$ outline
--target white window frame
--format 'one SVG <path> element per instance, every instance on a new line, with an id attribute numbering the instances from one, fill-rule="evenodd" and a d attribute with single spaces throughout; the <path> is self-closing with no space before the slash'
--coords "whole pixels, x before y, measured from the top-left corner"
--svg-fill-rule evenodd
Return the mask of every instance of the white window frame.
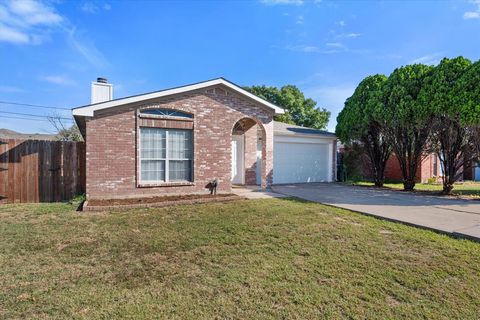
<path id="1" fill-rule="evenodd" d="M 139 185 L 154 185 L 184 183 L 193 183 L 194 178 L 193 165 L 193 130 L 189 129 L 160 128 L 156 127 L 147 127 L 143 126 L 139 128 L 138 151 L 139 165 L 138 173 Z M 142 128 L 149 129 L 165 130 L 165 158 L 151 158 L 143 159 L 141 153 L 142 149 L 141 140 L 142 142 L 141 132 Z M 191 159 L 187 158 L 170 158 L 168 150 L 169 150 L 169 131 L 191 131 Z M 165 161 L 165 180 L 150 180 L 142 181 L 142 160 Z M 169 176 L 169 161 L 190 161 L 190 180 L 176 180 L 170 181 Z"/>

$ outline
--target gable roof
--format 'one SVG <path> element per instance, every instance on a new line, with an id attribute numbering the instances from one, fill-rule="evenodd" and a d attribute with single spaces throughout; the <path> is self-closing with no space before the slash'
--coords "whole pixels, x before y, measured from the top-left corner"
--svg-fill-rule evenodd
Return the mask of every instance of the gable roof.
<path id="1" fill-rule="evenodd" d="M 283 108 L 277 106 L 249 92 L 237 85 L 223 78 L 216 78 L 218 79 L 209 80 L 193 84 L 147 93 L 116 99 L 94 104 L 73 108 L 72 112 L 74 116 L 83 116 L 92 117 L 95 111 L 114 107 L 136 102 L 163 97 L 200 89 L 216 85 L 223 85 L 238 93 L 251 99 L 261 104 L 266 107 L 272 109 L 277 114 L 283 114 L 284 112 Z"/>
<path id="2" fill-rule="evenodd" d="M 335 139 L 336 137 L 334 133 L 323 130 L 316 129 L 295 125 L 274 121 L 274 134 L 285 135 L 295 136 L 302 135 L 310 135 L 327 137 Z"/>

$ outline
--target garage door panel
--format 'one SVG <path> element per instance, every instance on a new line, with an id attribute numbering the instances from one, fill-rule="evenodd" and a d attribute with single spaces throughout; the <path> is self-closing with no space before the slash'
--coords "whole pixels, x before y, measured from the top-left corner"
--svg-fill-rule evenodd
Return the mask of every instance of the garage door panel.
<path id="1" fill-rule="evenodd" d="M 305 143 L 275 142 L 274 147 L 274 169 L 273 180 L 275 184 L 286 183 L 319 182 L 324 181 L 328 181 L 328 173 L 329 169 L 328 158 L 328 144 L 316 143 Z"/>

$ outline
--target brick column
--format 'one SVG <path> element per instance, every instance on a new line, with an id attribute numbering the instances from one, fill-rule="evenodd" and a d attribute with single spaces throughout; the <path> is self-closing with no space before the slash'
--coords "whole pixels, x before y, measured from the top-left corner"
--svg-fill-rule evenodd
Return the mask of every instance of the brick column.
<path id="1" fill-rule="evenodd" d="M 245 152 L 244 158 L 245 170 L 245 185 L 256 185 L 256 161 L 257 139 L 257 131 L 258 125 L 255 125 L 249 129 L 245 133 L 245 148 L 244 152 Z"/>
<path id="2" fill-rule="evenodd" d="M 271 119 L 270 122 L 263 124 L 262 143 L 262 172 L 261 185 L 262 189 L 270 188 L 272 184 L 273 180 L 273 122 Z"/>

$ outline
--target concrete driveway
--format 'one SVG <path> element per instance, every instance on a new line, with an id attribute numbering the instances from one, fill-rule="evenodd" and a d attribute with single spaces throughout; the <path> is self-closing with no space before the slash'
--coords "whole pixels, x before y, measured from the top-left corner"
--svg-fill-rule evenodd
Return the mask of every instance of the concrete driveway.
<path id="1" fill-rule="evenodd" d="M 405 223 L 446 233 L 459 237 L 469 238 L 480 242 L 480 201 L 455 199 L 448 199 L 437 196 L 430 196 L 404 192 L 372 188 L 351 186 L 334 183 L 312 183 L 310 184 L 278 185 L 273 187 L 274 191 L 283 194 L 351 210 L 386 219 Z"/>

